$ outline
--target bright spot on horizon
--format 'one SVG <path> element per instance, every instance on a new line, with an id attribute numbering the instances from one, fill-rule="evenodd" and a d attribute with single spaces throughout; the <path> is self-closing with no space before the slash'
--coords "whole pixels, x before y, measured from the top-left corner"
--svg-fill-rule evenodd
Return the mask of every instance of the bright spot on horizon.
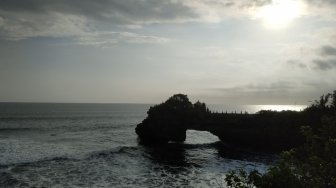
<path id="1" fill-rule="evenodd" d="M 255 105 L 258 106 L 259 110 L 264 110 L 281 111 L 287 110 L 294 111 L 299 111 L 303 110 L 308 106 L 304 105 Z"/>
<path id="2" fill-rule="evenodd" d="M 302 1 L 298 0 L 275 0 L 270 4 L 266 5 L 262 7 L 257 10 L 254 16 L 257 19 L 261 19 L 265 27 L 271 29 L 282 29 L 286 27 L 295 19 L 299 17 L 304 13 L 305 5 Z"/>

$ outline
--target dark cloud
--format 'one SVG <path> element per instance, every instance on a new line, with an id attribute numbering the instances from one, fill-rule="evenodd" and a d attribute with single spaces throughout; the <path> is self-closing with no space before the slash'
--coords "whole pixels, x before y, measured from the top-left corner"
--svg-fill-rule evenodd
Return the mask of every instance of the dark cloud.
<path id="1" fill-rule="evenodd" d="M 11 12 L 21 13 L 46 14 L 51 12 L 55 12 L 67 14 L 79 15 L 98 21 L 107 20 L 117 24 L 151 23 L 154 22 L 167 21 L 190 20 L 199 19 L 202 15 L 196 8 L 202 9 L 202 6 L 206 7 L 230 7 L 234 6 L 241 7 L 251 7 L 262 6 L 273 1 L 270 0 L 241 0 L 237 1 L 231 0 L 196 0 L 192 1 L 178 0 L 70 0 L 20 0 L 0 0 L 0 16 L 6 17 L 6 13 Z"/>
<path id="2" fill-rule="evenodd" d="M 69 1 L 65 0 L 23 0 L 0 0 L 0 38 L 4 39 L 17 40 L 35 37 L 70 37 L 75 40 L 77 44 L 100 44 L 114 43 L 123 39 L 127 42 L 138 43 L 146 42 L 147 43 L 161 43 L 167 41 L 166 38 L 129 32 L 125 32 L 126 28 L 137 28 L 137 25 L 165 22 L 181 22 L 191 19 L 197 19 L 199 15 L 191 8 L 180 1 L 169 0 L 165 1 L 149 0 L 73 0 Z M 125 26 L 125 29 L 117 28 L 120 26 Z M 106 33 L 109 33 L 107 37 Z"/>
<path id="3" fill-rule="evenodd" d="M 302 68 L 307 68 L 307 65 L 302 62 L 299 60 L 288 60 L 287 63 L 288 64 L 295 67 Z"/>
<path id="4" fill-rule="evenodd" d="M 161 20 L 170 20 L 186 18 L 193 18 L 198 16 L 191 8 L 186 6 L 180 1 L 174 1 L 166 0 L 168 1 L 146 0 L 73 0 L 69 1 L 65 0 L 56 0 L 52 1 L 46 0 L 27 0 L 23 1 L 19 0 L 2 0 L 0 3 L 0 10 L 7 12 L 15 12 L 20 13 L 24 12 L 45 14 L 46 13 L 55 12 L 68 14 L 81 15 L 93 20 L 108 20 L 113 22 L 116 24 L 132 24 L 138 22 L 153 22 Z"/>
<path id="5" fill-rule="evenodd" d="M 331 88 L 332 89 L 333 89 L 331 85 L 328 82 L 319 80 L 317 81 L 303 81 L 302 84 L 305 88 L 306 87 L 310 88 L 314 91 L 326 91 L 325 93 L 329 92 Z M 318 94 L 317 92 L 316 94 Z"/>
<path id="6" fill-rule="evenodd" d="M 336 59 L 323 59 L 318 60 L 313 60 L 313 62 L 315 66 L 314 68 L 317 69 L 321 70 L 325 70 L 336 69 Z"/>
<path id="7" fill-rule="evenodd" d="M 266 5 L 272 3 L 272 0 L 252 0 L 248 1 L 243 1 L 243 3 L 241 3 L 241 6 L 244 7 L 258 7 Z"/>
<path id="8" fill-rule="evenodd" d="M 242 5 L 250 6 L 261 6 L 271 1 L 267 0 L 242 0 L 238 1 L 228 0 L 225 1 L 217 0 L 129 0 L 33 0 L 0 0 L 0 38 L 15 40 L 24 39 L 34 37 L 62 37 L 93 38 L 100 32 L 112 31 L 139 28 L 144 25 L 148 24 L 163 23 L 179 23 L 193 21 L 219 21 L 216 15 L 225 12 L 222 8 L 233 7 L 242 7 Z"/>
<path id="9" fill-rule="evenodd" d="M 216 90 L 225 92 L 230 93 L 237 93 L 235 92 L 244 93 L 273 93 L 289 91 L 290 90 L 296 88 L 297 84 L 292 82 L 286 81 L 277 81 L 279 82 L 267 83 L 269 84 L 263 83 L 253 83 L 241 86 L 228 88 L 218 88 L 214 90 Z"/>
<path id="10" fill-rule="evenodd" d="M 336 56 L 336 47 L 328 45 L 324 45 L 326 46 L 322 46 L 320 50 L 320 54 L 324 56 Z"/>
<path id="11" fill-rule="evenodd" d="M 336 5 L 336 1 L 334 0 L 306 0 L 304 1 L 312 5 L 317 5 L 322 6 L 326 5 L 328 6 L 332 5 Z"/>
<path id="12" fill-rule="evenodd" d="M 326 93 L 332 91 L 334 86 L 332 82 L 322 81 L 318 79 L 307 79 L 303 80 L 297 79 L 299 80 L 286 81 L 286 80 L 267 83 L 252 83 L 238 86 L 234 87 L 218 88 L 212 90 L 216 92 L 216 96 L 219 96 L 223 98 L 222 100 L 236 101 L 234 103 L 249 104 L 271 104 L 275 103 L 280 104 L 310 104 L 314 99 L 318 98 L 321 94 Z"/>
<path id="13" fill-rule="evenodd" d="M 0 0 L 0 38 L 16 40 L 34 37 L 65 37 L 92 38 L 101 32 L 111 31 L 115 31 L 117 26 L 127 26 L 136 28 L 136 25 L 140 25 L 153 23 L 170 22 L 182 22 L 187 20 L 198 19 L 199 15 L 192 8 L 185 5 L 182 1 L 168 0 L 164 1 L 150 0 L 75 0 L 68 1 L 66 0 L 27 0 L 23 1 L 19 0 Z"/>
<path id="14" fill-rule="evenodd" d="M 296 84 L 292 82 L 286 81 L 277 81 L 279 82 L 275 82 L 268 84 L 252 84 L 247 86 L 247 89 L 256 90 L 274 91 L 288 90 L 292 89 L 296 87 Z"/>
<path id="15" fill-rule="evenodd" d="M 303 103 L 307 102 L 307 98 L 300 98 L 301 94 L 302 93 L 298 94 L 299 90 L 298 89 L 300 86 L 298 82 L 292 81 L 275 81 L 277 82 L 265 83 L 252 83 L 235 87 L 219 88 L 214 89 L 217 95 L 219 95 L 225 99 L 235 101 L 239 103 L 240 102 L 243 104 L 270 104 L 274 103 L 281 104 L 287 104 L 290 102 L 296 102 Z M 294 101 L 288 101 L 289 98 Z"/>
<path id="16" fill-rule="evenodd" d="M 327 70 L 336 69 L 336 58 L 333 56 L 336 56 L 336 47 L 329 45 L 323 45 L 325 46 L 321 46 L 318 50 L 318 54 L 321 56 L 319 57 L 321 58 L 312 60 L 313 68 L 314 69 L 318 70 L 322 70 L 326 71 Z"/>

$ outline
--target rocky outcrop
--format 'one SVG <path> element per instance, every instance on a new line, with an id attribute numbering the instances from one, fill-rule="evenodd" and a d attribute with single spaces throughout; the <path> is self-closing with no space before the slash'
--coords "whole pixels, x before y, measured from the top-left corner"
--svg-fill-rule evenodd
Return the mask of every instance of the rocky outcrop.
<path id="1" fill-rule="evenodd" d="M 138 124 L 136 128 L 136 132 L 142 142 L 151 143 L 165 143 L 171 141 L 177 142 L 181 142 L 185 141 L 186 137 L 186 129 L 198 129 L 201 125 L 202 118 L 205 119 L 205 116 L 210 113 L 206 107 L 204 103 L 197 102 L 194 104 L 191 103 L 186 95 L 180 94 L 176 94 L 163 103 L 152 107 L 147 112 L 148 116 L 142 123 Z"/>
<path id="2" fill-rule="evenodd" d="M 163 103 L 152 107 L 147 111 L 148 115 L 136 128 L 136 132 L 141 142 L 145 144 L 151 144 L 166 143 L 171 141 L 176 142 L 183 142 L 186 138 L 186 130 L 192 129 L 195 130 L 208 131 L 219 137 L 221 141 L 231 144 L 244 146 L 254 148 L 260 148 L 268 150 L 290 148 L 302 143 L 303 139 L 300 133 L 300 126 L 312 121 L 307 121 L 307 118 L 312 116 L 303 112 L 285 111 L 281 112 L 269 111 L 261 111 L 255 114 L 241 113 L 213 113 L 209 111 L 204 103 L 197 102 L 193 105 L 189 100 L 187 95 L 180 94 L 176 94 Z"/>

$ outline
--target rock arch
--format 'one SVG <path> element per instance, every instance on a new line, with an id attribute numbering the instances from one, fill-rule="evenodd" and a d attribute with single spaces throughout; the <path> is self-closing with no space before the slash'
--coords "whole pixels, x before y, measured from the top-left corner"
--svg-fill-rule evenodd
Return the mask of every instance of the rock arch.
<path id="1" fill-rule="evenodd" d="M 176 94 L 163 103 L 150 107 L 147 113 L 148 115 L 136 128 L 136 132 L 141 142 L 147 144 L 151 144 L 166 143 L 170 141 L 177 142 L 184 142 L 186 139 L 186 130 L 192 130 L 207 131 L 218 137 L 222 141 L 231 144 L 244 146 L 254 148 L 259 148 L 269 150 L 279 150 L 288 149 L 296 146 L 302 144 L 303 139 L 300 133 L 300 127 L 297 125 L 303 125 L 306 121 L 306 116 L 310 117 L 309 113 L 303 112 L 285 111 L 281 112 L 269 111 L 260 111 L 255 114 L 242 114 L 213 113 L 207 108 L 205 104 L 198 101 L 193 104 L 189 101 L 187 95 L 181 94 Z"/>
<path id="2" fill-rule="evenodd" d="M 190 129 L 194 130 L 198 130 L 207 131 L 205 127 L 205 121 L 210 114 L 210 112 L 204 103 L 198 101 L 193 104 L 188 99 L 187 95 L 181 94 L 175 94 L 163 103 L 154 106 L 149 109 L 147 113 L 148 114 L 147 118 L 143 120 L 144 121 L 136 126 L 136 131 L 141 141 L 153 143 L 163 143 L 171 141 L 177 142 L 181 142 L 185 141 L 186 137 L 186 131 Z"/>

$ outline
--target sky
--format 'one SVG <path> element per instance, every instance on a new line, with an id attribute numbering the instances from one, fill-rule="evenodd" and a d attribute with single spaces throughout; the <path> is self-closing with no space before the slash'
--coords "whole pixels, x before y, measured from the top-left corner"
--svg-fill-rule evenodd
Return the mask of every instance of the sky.
<path id="1" fill-rule="evenodd" d="M 330 0 L 106 0 L 0 0 L 0 102 L 72 102 L 105 103 L 158 103 L 177 93 L 187 94 L 192 101 L 198 100 L 211 104 L 308 104 L 322 95 L 336 89 L 336 0 Z"/>

